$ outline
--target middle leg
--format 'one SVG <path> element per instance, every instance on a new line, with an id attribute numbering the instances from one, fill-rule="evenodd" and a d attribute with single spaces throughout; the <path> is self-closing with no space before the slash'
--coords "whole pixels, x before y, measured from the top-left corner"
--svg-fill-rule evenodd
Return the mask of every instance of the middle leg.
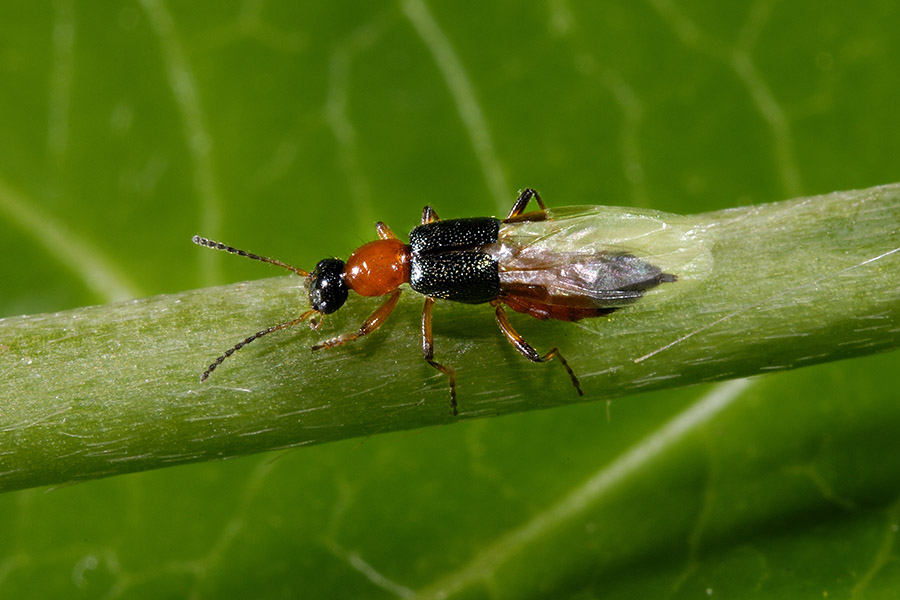
<path id="1" fill-rule="evenodd" d="M 439 363 L 434 360 L 434 351 L 432 325 L 432 311 L 435 299 L 431 297 L 426 297 L 422 315 L 422 344 L 424 359 L 433 367 L 438 370 L 449 378 L 450 394 L 450 404 L 451 414 L 455 416 L 458 414 L 456 397 L 455 378 L 455 372 L 454 370 Z"/>
<path id="2" fill-rule="evenodd" d="M 434 222 L 440 220 L 438 216 L 434 210 L 430 205 L 424 207 L 421 219 L 421 224 L 423 225 Z"/>

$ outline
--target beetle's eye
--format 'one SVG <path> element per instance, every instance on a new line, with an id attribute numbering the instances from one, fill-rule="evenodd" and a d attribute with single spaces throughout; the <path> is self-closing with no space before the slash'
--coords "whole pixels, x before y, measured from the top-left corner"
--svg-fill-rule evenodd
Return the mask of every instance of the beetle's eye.
<path id="1" fill-rule="evenodd" d="M 309 300 L 311 308 L 324 314 L 330 314 L 341 308 L 348 298 L 348 288 L 343 277 L 345 262 L 339 259 L 332 258 L 320 260 L 310 277 L 309 294 Z"/>

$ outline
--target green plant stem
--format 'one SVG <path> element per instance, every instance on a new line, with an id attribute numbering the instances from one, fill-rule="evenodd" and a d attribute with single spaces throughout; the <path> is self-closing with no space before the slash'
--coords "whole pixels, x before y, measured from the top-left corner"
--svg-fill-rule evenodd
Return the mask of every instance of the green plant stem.
<path id="1" fill-rule="evenodd" d="M 64 482 L 457 421 L 467 418 L 555 406 L 579 401 L 559 364 L 536 365 L 526 361 L 498 334 L 489 308 L 440 302 L 435 312 L 436 359 L 457 369 L 460 417 L 449 416 L 447 380 L 421 360 L 419 321 L 422 297 L 407 291 L 389 324 L 368 338 L 340 348 L 310 353 L 312 343 L 356 328 L 379 301 L 353 298 L 346 308 L 326 318 L 319 332 L 301 326 L 258 340 L 231 357 L 203 384 L 198 376 L 213 359 L 248 334 L 299 315 L 306 305 L 302 279 L 290 276 L 62 312 L 0 319 L 0 491 Z M 900 184 L 677 218 L 713 256 L 711 275 L 665 302 L 643 301 L 605 317 L 572 324 L 513 317 L 516 326 L 539 350 L 558 344 L 582 380 L 586 400 L 608 399 L 634 392 L 758 374 L 893 349 L 900 340 Z"/>

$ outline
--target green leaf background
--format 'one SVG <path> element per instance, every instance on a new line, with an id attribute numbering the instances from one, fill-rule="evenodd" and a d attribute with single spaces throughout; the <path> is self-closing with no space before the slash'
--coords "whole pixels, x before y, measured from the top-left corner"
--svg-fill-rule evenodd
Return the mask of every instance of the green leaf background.
<path id="1" fill-rule="evenodd" d="M 326 255 L 344 256 L 373 234 L 374 219 L 408 231 L 427 202 L 444 217 L 505 213 L 520 187 L 537 187 L 550 205 L 621 204 L 687 213 L 900 181 L 899 7 L 894 2 L 830 3 L 803 1 L 494 2 L 294 3 L 284 1 L 91 3 L 61 1 L 0 3 L 0 255 L 0 316 L 35 313 L 273 275 L 260 265 L 201 250 L 189 243 L 196 232 L 307 267 Z M 895 597 L 900 581 L 896 536 L 900 527 L 900 364 L 894 353 L 762 377 L 582 405 L 479 421 L 0 496 L 0 596 L 12 598 L 312 597 L 373 598 Z M 413 318 L 419 301 L 408 297 L 396 318 Z"/>

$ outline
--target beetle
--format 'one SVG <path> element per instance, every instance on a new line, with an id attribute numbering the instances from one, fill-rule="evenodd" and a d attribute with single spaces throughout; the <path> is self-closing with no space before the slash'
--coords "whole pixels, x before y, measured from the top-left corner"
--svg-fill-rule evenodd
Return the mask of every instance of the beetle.
<path id="1" fill-rule="evenodd" d="M 598 247 L 584 241 L 583 234 L 571 227 L 549 226 L 554 219 L 536 190 L 527 187 L 520 193 L 505 219 L 482 217 L 441 220 L 431 206 L 424 207 L 420 224 L 410 232 L 408 244 L 400 239 L 382 222 L 375 223 L 378 239 L 355 249 L 346 262 L 337 258 L 321 259 L 311 273 L 272 258 L 257 255 L 195 235 L 193 243 L 282 267 L 306 279 L 310 309 L 291 321 L 271 326 L 244 339 L 218 357 L 202 374 L 201 382 L 237 350 L 259 338 L 310 319 L 312 328 L 318 328 L 322 317 L 335 312 L 345 304 L 351 290 L 362 296 L 388 296 L 382 304 L 364 321 L 357 331 L 340 335 L 312 346 L 312 351 L 335 347 L 371 334 L 385 322 L 398 303 L 403 283 L 426 297 L 421 319 L 423 359 L 449 379 L 451 414 L 458 415 L 455 370 L 435 360 L 432 327 L 432 310 L 436 300 L 492 305 L 501 332 L 520 354 L 532 362 L 546 362 L 555 358 L 563 365 L 579 395 L 584 395 L 579 380 L 556 346 L 542 355 L 513 328 L 505 307 L 541 320 L 575 321 L 606 315 L 642 297 L 645 292 L 661 284 L 674 282 L 679 278 L 624 249 Z M 538 204 L 538 211 L 525 212 L 532 198 Z"/>

